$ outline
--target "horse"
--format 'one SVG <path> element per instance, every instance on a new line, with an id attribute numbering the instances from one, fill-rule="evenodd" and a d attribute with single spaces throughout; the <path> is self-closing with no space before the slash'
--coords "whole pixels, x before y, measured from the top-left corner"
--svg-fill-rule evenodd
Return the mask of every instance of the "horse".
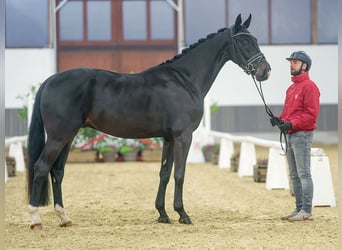
<path id="1" fill-rule="evenodd" d="M 65 164 L 73 139 L 81 127 L 89 127 L 117 137 L 126 138 L 145 138 L 158 137 L 163 138 L 163 147 L 160 172 L 160 180 L 154 207 L 159 211 L 158 223 L 172 223 L 165 209 L 165 195 L 172 168 L 174 164 L 174 209 L 179 215 L 179 223 L 192 224 L 190 216 L 186 213 L 183 203 L 183 186 L 188 153 L 192 140 L 192 134 L 199 125 L 203 114 L 204 99 L 220 70 L 227 61 L 231 60 L 260 82 L 268 79 L 271 69 L 269 64 L 260 50 L 256 39 L 248 30 L 251 20 L 251 15 L 243 22 L 240 14 L 233 25 L 213 33 L 191 45 L 173 58 L 139 73 L 133 74 L 117 73 L 101 69 L 87 68 L 76 68 L 54 74 L 43 82 L 36 94 L 28 137 L 28 155 L 29 159 L 27 177 L 28 206 L 32 221 L 29 228 L 39 230 L 43 229 L 42 222 L 38 212 L 39 206 L 45 206 L 49 204 L 50 187 L 49 174 L 51 178 L 54 209 L 60 220 L 58 224 L 62 227 L 72 226 L 72 222 L 64 208 L 62 196 L 62 184 Z"/>

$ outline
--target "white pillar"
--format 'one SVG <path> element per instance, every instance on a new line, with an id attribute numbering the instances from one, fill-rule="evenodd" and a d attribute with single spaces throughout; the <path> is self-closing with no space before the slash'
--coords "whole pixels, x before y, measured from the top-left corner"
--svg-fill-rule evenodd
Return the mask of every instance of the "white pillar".
<path id="1" fill-rule="evenodd" d="M 281 155 L 282 150 L 278 148 L 273 148 L 272 146 L 269 150 L 268 162 L 266 180 L 266 189 L 289 189 L 289 183 L 285 156 Z"/>
<path id="2" fill-rule="evenodd" d="M 218 163 L 219 168 L 230 168 L 231 166 L 230 158 L 231 158 L 234 153 L 234 150 L 233 141 L 228 139 L 222 138 L 220 142 L 220 149 Z"/>
<path id="3" fill-rule="evenodd" d="M 254 170 L 253 168 L 256 163 L 256 157 L 255 146 L 254 144 L 249 142 L 243 141 L 241 144 L 240 154 L 239 165 L 238 174 L 240 177 L 247 176 L 253 176 L 254 172 L 252 171 Z"/>

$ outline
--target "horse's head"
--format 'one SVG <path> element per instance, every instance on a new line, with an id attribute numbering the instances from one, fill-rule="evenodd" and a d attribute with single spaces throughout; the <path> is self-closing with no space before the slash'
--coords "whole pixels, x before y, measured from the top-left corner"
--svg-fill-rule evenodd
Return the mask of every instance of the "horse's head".
<path id="1" fill-rule="evenodd" d="M 230 58 L 234 62 L 240 66 L 247 74 L 253 74 L 258 81 L 262 81 L 267 80 L 270 74 L 271 67 L 261 52 L 256 39 L 247 29 L 249 27 L 251 20 L 251 15 L 242 25 L 241 14 L 236 18 L 235 24 L 229 29 L 232 41 L 232 49 Z"/>

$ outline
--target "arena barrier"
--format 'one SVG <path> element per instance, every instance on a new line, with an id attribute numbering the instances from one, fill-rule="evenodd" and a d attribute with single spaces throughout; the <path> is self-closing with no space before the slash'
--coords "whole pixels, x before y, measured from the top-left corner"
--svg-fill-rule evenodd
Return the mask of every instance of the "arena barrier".
<path id="1" fill-rule="evenodd" d="M 234 142 L 241 143 L 238 174 L 240 177 L 247 176 L 253 176 L 253 169 L 257 159 L 256 158 L 255 145 L 269 148 L 266 182 L 266 189 L 289 189 L 289 181 L 287 169 L 286 158 L 282 153 L 281 145 L 279 141 L 274 141 L 261 139 L 249 136 L 235 136 L 225 133 L 213 131 L 209 131 L 208 135 L 220 140 L 220 149 L 218 163 L 219 168 L 230 168 L 230 159 L 234 153 Z M 330 167 L 329 160 L 328 158 L 321 149 L 312 148 L 311 155 L 311 168 L 314 187 L 313 206 L 328 206 L 335 207 L 336 204 Z"/>
<path id="2" fill-rule="evenodd" d="M 253 169 L 256 162 L 256 158 L 255 145 L 269 148 L 267 172 L 266 177 L 266 189 L 289 189 L 289 182 L 285 156 L 282 153 L 281 145 L 279 141 L 274 141 L 261 139 L 249 136 L 234 136 L 230 134 L 220 132 L 210 131 L 208 133 L 209 137 L 220 139 L 220 149 L 218 163 L 219 168 L 230 168 L 230 159 L 234 152 L 234 142 L 241 143 L 238 174 L 240 177 L 247 176 L 253 176 Z M 313 206 L 328 206 L 335 207 L 336 204 L 329 162 L 328 157 L 323 154 L 320 149 L 312 148 L 311 161 L 312 176 L 314 184 L 314 191 Z M 24 156 L 22 146 L 27 140 L 27 136 L 13 137 L 5 140 L 5 146 L 9 148 L 9 156 L 14 157 L 16 161 L 17 172 L 21 172 L 25 171 L 25 167 Z M 189 153 L 189 157 L 193 159 L 193 162 L 203 162 L 203 156 L 198 157 L 199 153 L 191 153 L 194 151 L 200 152 L 201 149 L 199 141 L 203 142 L 207 131 L 196 132 L 197 141 L 194 137 L 193 149 Z M 8 178 L 7 167 L 5 162 L 5 183 Z"/>
<path id="3" fill-rule="evenodd" d="M 14 137 L 7 139 L 5 139 L 5 147 L 9 147 L 9 149 L 8 156 L 12 157 L 15 159 L 16 163 L 16 171 L 20 172 L 24 172 L 25 170 L 25 165 L 23 149 L 23 143 L 26 144 L 27 138 L 27 136 L 17 136 L 19 137 Z M 8 178 L 7 165 L 5 159 L 5 182 L 7 182 Z"/>

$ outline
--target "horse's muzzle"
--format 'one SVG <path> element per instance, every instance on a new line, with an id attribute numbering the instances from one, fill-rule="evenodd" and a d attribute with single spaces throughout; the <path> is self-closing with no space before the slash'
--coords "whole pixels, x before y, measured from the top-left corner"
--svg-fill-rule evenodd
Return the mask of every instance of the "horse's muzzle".
<path id="1" fill-rule="evenodd" d="M 268 79 L 270 75 L 271 69 L 270 65 L 269 64 L 266 60 L 262 60 L 259 64 L 255 73 L 255 77 L 257 81 L 264 81 Z"/>

